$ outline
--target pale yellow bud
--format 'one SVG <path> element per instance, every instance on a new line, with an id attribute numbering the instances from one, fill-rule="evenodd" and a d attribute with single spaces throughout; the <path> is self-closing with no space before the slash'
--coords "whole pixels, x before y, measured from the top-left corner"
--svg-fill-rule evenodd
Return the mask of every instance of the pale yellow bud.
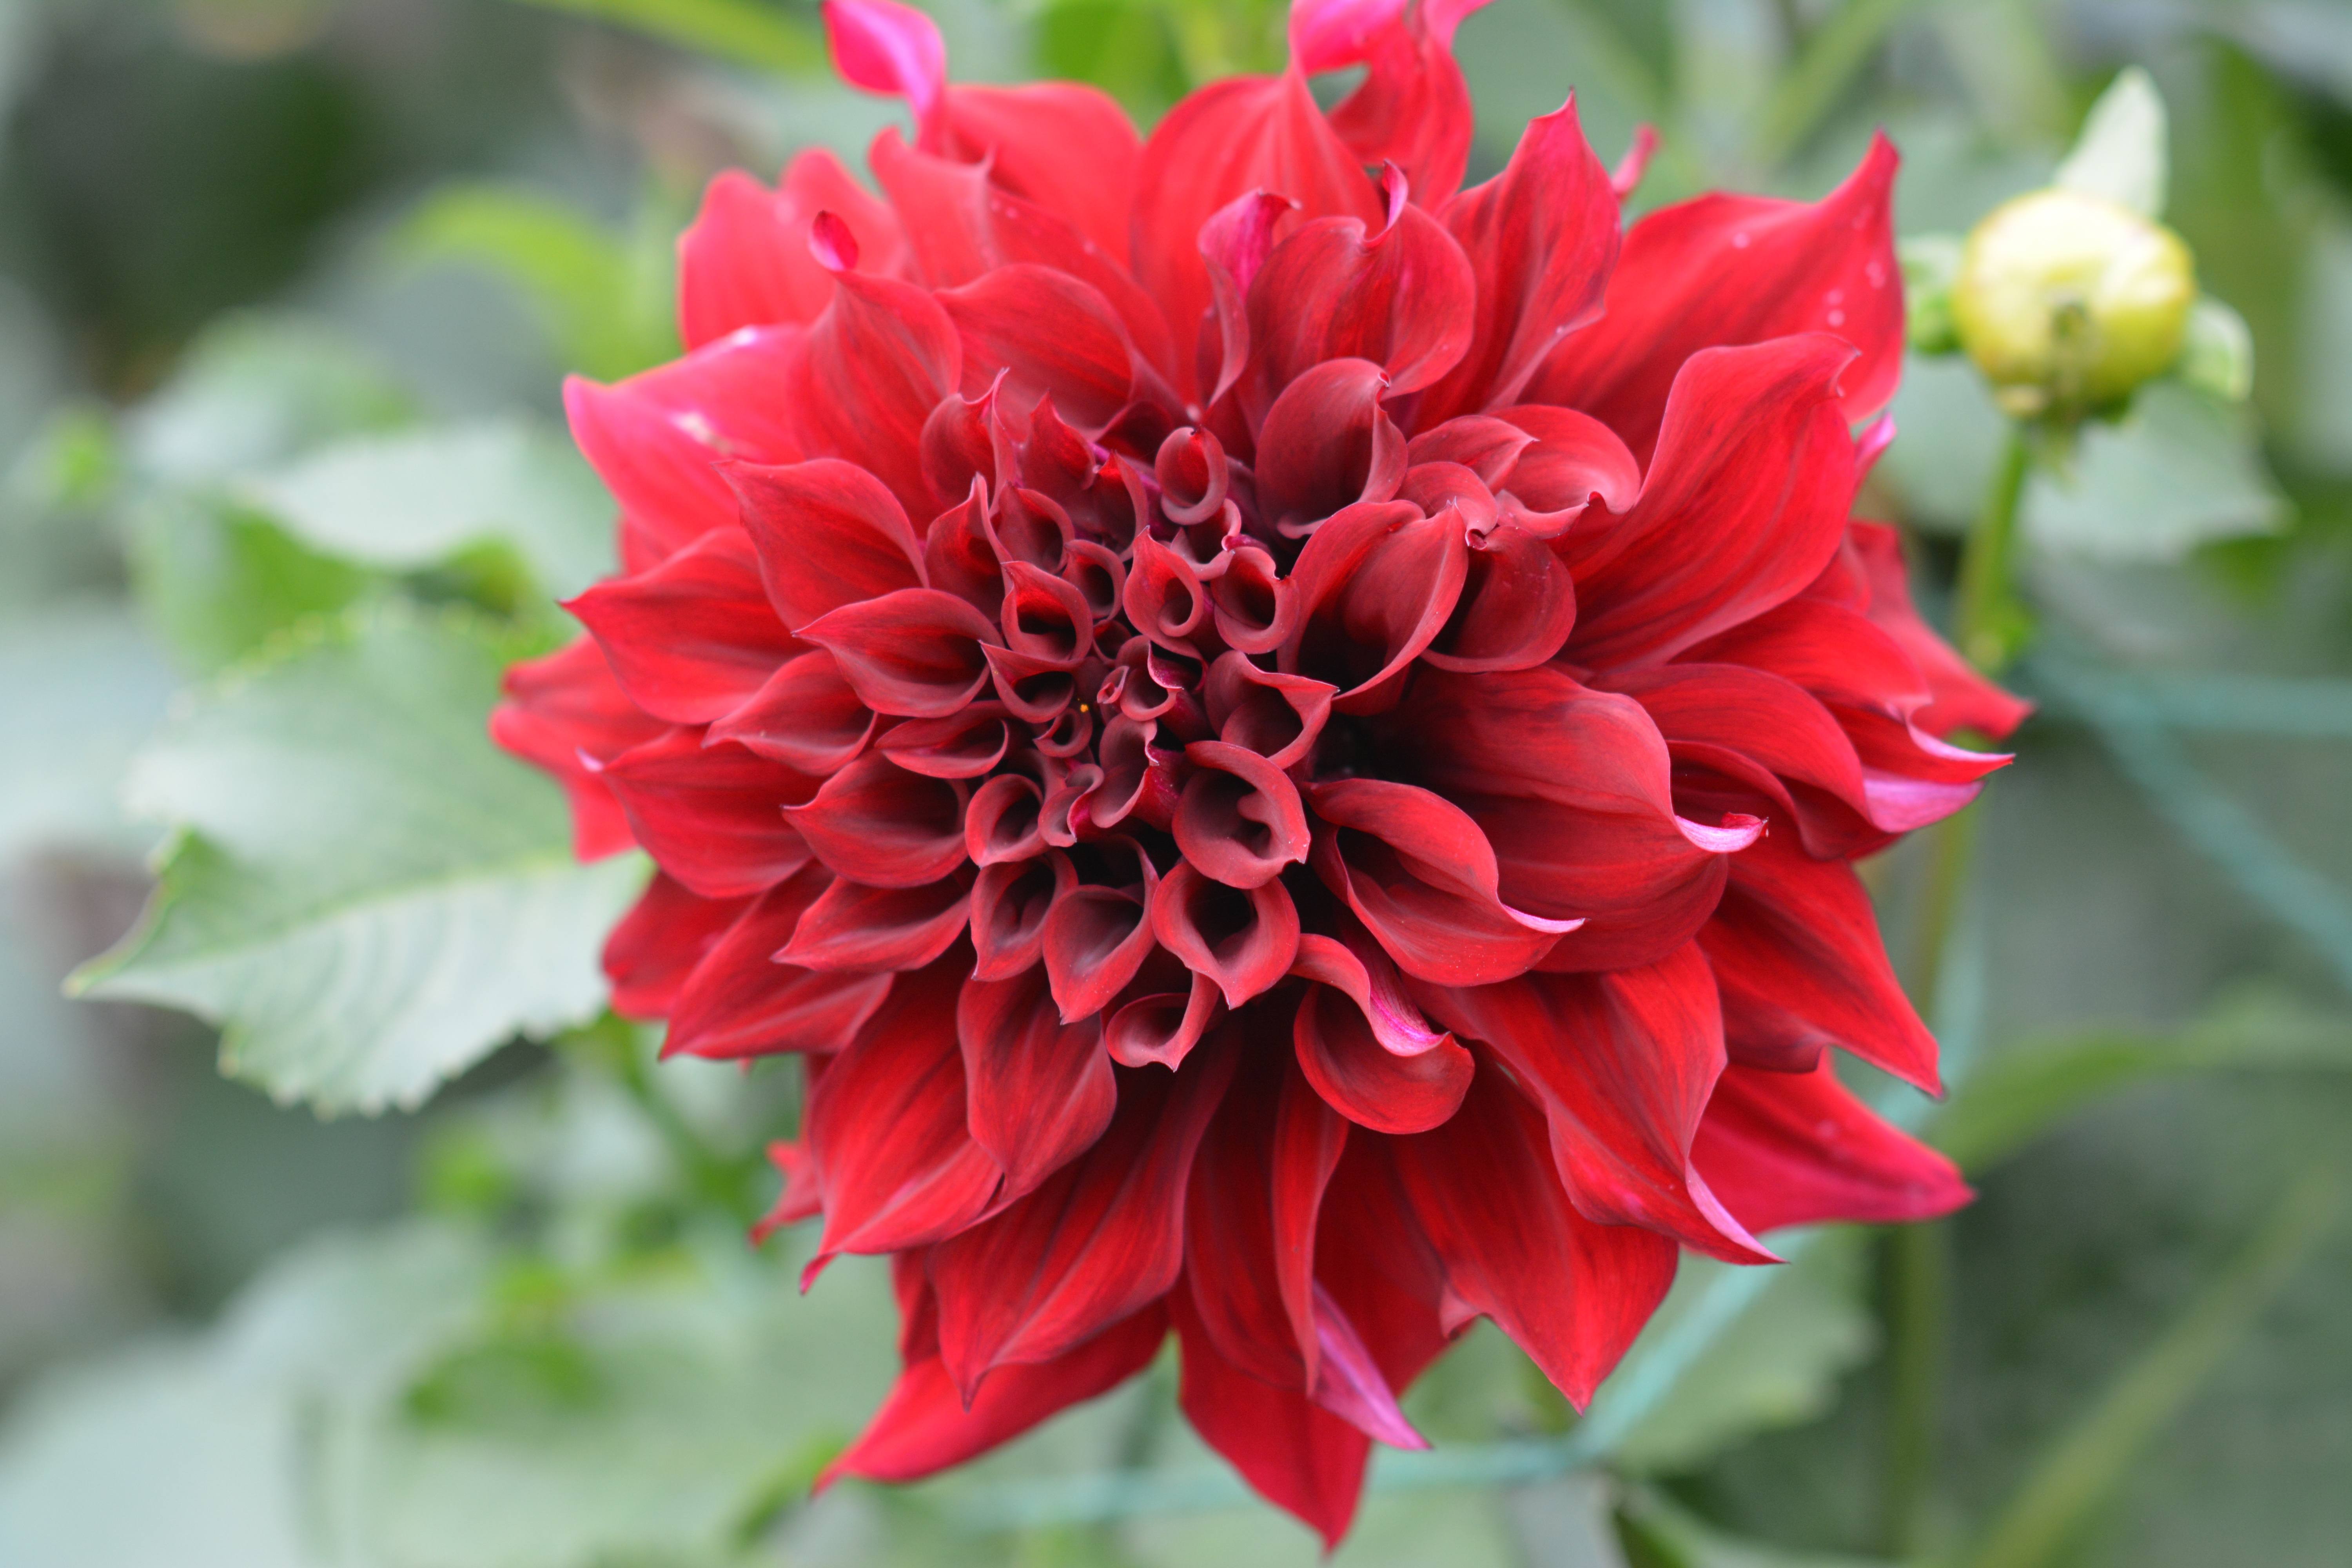
<path id="1" fill-rule="evenodd" d="M 2165 373 L 2179 356 L 2197 288 L 2191 254 L 2174 232 L 2117 203 L 2074 190 L 2051 188 L 2012 200 L 1990 214 L 1969 236 L 1950 300 L 1960 344 L 1991 383 L 2003 407 L 2016 416 L 2072 418 L 2121 405 L 2140 384 Z"/>

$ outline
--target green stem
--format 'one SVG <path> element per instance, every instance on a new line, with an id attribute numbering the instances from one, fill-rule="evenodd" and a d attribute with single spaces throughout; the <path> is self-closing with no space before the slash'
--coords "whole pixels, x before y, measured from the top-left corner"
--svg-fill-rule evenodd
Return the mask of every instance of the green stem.
<path id="1" fill-rule="evenodd" d="M 1998 678 L 2017 652 L 2012 635 L 2018 619 L 2013 586 L 2014 557 L 2020 507 L 2031 466 L 2031 448 L 2022 428 L 2012 426 L 1982 510 L 1971 526 L 1961 561 L 1954 617 L 1954 638 L 1958 648 L 1980 672 Z"/>
<path id="2" fill-rule="evenodd" d="M 1885 1256 L 1886 1321 L 1891 1379 L 1881 1511 L 1881 1548 L 1890 1556 L 1904 1557 L 1920 1551 L 1933 1489 L 1947 1357 L 1952 1282 L 1951 1238 L 1945 1224 L 1900 1226 L 1888 1234 Z M 2013 576 L 2019 509 L 2031 467 L 2031 448 L 2022 431 L 2012 426 L 1983 505 L 1964 545 L 1954 621 L 1956 645 L 1982 673 L 1998 676 L 2014 652 L 2013 631 L 2021 618 L 2014 599 Z M 1927 876 L 1920 893 L 1911 969 L 1913 995 L 1923 1017 L 1937 1017 L 1948 952 L 1969 895 L 1976 861 L 1979 809 L 1971 806 L 1935 827 Z"/>

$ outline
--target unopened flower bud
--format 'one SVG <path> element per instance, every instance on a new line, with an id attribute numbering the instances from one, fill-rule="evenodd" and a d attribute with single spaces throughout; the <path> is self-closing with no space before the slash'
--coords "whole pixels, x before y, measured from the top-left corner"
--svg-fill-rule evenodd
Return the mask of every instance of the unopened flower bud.
<path id="1" fill-rule="evenodd" d="M 2074 190 L 2051 188 L 2015 199 L 1990 213 L 1969 236 L 1951 303 L 1961 345 L 1990 382 L 2004 408 L 2018 416 L 2053 416 L 2065 420 L 2116 406 L 2144 382 L 2167 371 L 2179 359 L 2197 289 L 2191 256 L 2173 231 L 2116 203 Z"/>

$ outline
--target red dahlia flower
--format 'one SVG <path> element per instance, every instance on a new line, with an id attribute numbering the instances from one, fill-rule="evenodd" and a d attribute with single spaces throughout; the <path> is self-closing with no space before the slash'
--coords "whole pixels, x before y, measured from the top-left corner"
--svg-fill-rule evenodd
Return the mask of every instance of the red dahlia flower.
<path id="1" fill-rule="evenodd" d="M 724 1058 L 800 1052 L 811 1088 L 773 1224 L 822 1214 L 820 1251 L 892 1255 L 906 1371 L 835 1472 L 904 1479 L 960 1461 L 1138 1372 L 1174 1329 L 1189 1418 L 1265 1494 L 1336 1541 L 1353 1513 L 1370 1440 L 1419 1446 L 1397 1396 L 1473 1317 L 1491 1316 L 1580 1406 L 1661 1299 L 1681 1248 L 1763 1263 L 1758 1232 L 1804 1221 L 1918 1219 L 1967 1196 L 1951 1165 L 1869 1114 L 1831 1071 L 1830 1045 L 1933 1089 L 1936 1047 L 1895 984 L 1852 861 L 1961 807 L 1999 762 L 1935 737 L 2013 728 L 2021 706 L 1976 679 L 1911 610 L 1894 535 L 1848 517 L 1901 362 L 1887 144 L 1818 205 L 1714 195 L 1622 226 L 1621 193 L 1565 108 L 1531 124 L 1500 175 L 1461 192 L 1472 119 L 1448 41 L 1464 0 L 1301 0 L 1287 73 L 1205 87 L 1141 141 L 1109 100 L 1082 86 L 950 87 L 931 24 L 889 0 L 833 0 L 827 15 L 843 72 L 912 104 L 917 136 L 873 142 L 877 200 L 825 152 L 801 155 L 775 190 L 724 174 L 680 246 L 684 359 L 614 386 L 572 384 L 572 429 L 620 503 L 624 572 L 571 605 L 593 637 L 513 672 L 495 733 L 567 785 L 584 856 L 641 844 L 661 871 L 606 950 L 619 1009 L 668 1021 L 667 1050 Z M 1305 74 L 1360 63 L 1363 85 L 1326 115 Z"/>

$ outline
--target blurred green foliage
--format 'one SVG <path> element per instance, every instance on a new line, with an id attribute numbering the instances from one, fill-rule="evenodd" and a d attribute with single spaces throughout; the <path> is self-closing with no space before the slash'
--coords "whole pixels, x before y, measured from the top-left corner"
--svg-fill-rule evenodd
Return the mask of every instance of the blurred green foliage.
<path id="1" fill-rule="evenodd" d="M 797 0 L 19 0 L 0 17 L 0 1564 L 587 1568 L 606 1563 L 1305 1563 L 1314 1543 L 1254 1502 L 1174 1418 L 1169 1365 L 965 1470 L 909 1489 L 806 1489 L 886 1387 L 894 1357 L 884 1270 L 845 1258 L 800 1297 L 801 1236 L 750 1249 L 740 1229 L 772 1193 L 761 1147 L 796 1119 L 793 1073 L 654 1062 L 648 1037 L 600 1013 L 595 942 L 641 866 L 570 867 L 554 793 L 482 739 L 499 664 L 566 635 L 554 604 L 607 565 L 606 507 L 559 435 L 560 375 L 618 376 L 670 354 L 668 242 L 715 167 L 774 168 L 810 140 L 855 154 L 897 109 L 826 79 L 813 7 Z M 1650 121 L 1663 138 L 1640 206 L 1721 184 L 1814 195 L 1886 124 L 1906 153 L 1897 215 L 1906 238 L 1960 233 L 1999 200 L 2045 183 L 2118 67 L 2144 67 L 2169 110 L 2168 143 L 2121 124 L 2102 165 L 2164 203 L 2255 348 L 2249 409 L 2168 383 L 2028 489 L 2024 578 L 2048 656 L 2021 678 L 2049 703 L 1987 802 L 1981 880 L 1945 952 L 1937 1017 L 1959 1088 L 1943 1108 L 1874 1085 L 1964 1162 L 1983 1195 L 1937 1243 L 1951 1268 L 1933 1474 L 1910 1537 L 1937 1560 L 1995 1567 L 2336 1563 L 2352 1533 L 2352 1253 L 2337 1149 L 2352 1112 L 2352 1001 L 2308 897 L 2340 897 L 2352 864 L 2352 14 L 2320 0 L 1496 0 L 1458 38 L 1481 114 L 1474 178 L 1570 89 L 1604 158 Z M 1581 1422 L 1491 1329 L 1473 1331 L 1407 1401 L 1437 1451 L 1384 1457 L 1344 1563 L 1724 1567 L 1884 1562 L 1888 1440 L 1909 1345 L 1875 1237 L 1787 1236 L 1785 1270 L 1687 1265 L 1666 1308 Z M 1264 0 L 945 0 L 936 7 L 961 76 L 1072 75 L 1102 83 L 1147 122 L 1204 77 L 1280 62 L 1282 12 Z M 1963 361 L 1915 356 L 1866 506 L 1905 525 L 1931 604 L 2000 455 L 2003 424 Z M 1874 870 L 1893 950 L 1913 952 L 1925 855 L 1906 847 Z M 131 1005 L 61 1001 L 58 982 L 129 931 L 152 875 L 162 889 L 140 931 L 86 973 L 94 992 L 194 1007 L 225 1032 Z"/>

